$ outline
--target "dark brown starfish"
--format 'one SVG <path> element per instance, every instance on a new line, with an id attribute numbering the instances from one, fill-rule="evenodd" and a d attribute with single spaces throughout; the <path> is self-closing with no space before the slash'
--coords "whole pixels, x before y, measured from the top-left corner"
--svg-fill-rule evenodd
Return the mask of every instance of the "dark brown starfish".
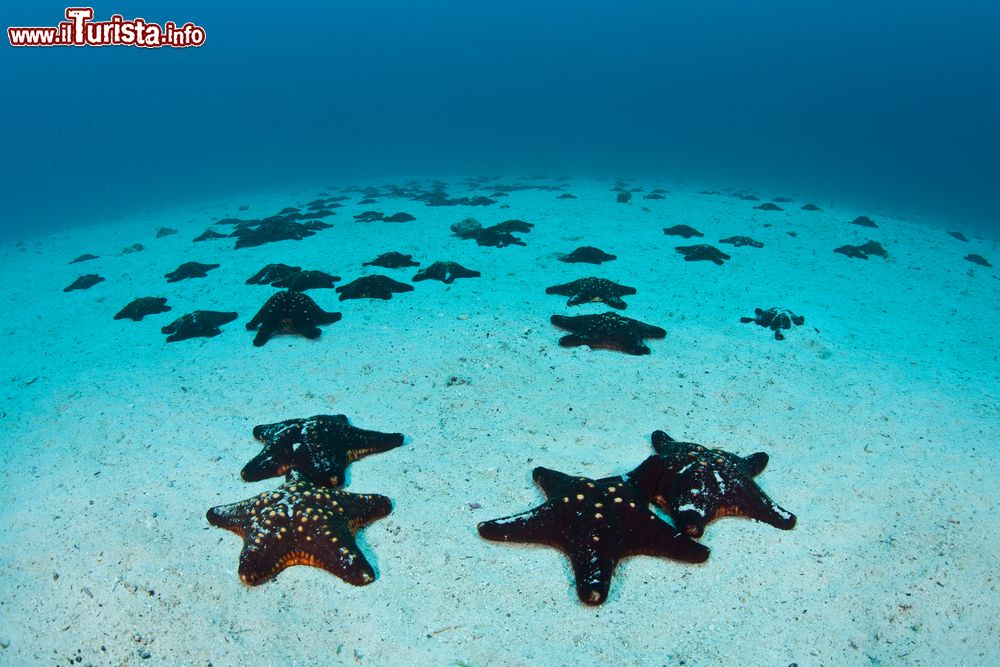
<path id="1" fill-rule="evenodd" d="M 647 499 L 628 477 L 619 476 L 597 479 L 571 476 L 539 466 L 533 470 L 533 477 L 548 499 L 536 508 L 517 515 L 480 523 L 477 528 L 480 535 L 488 540 L 543 544 L 563 551 L 570 559 L 574 572 L 578 597 L 587 605 L 599 605 L 605 601 L 615 567 L 621 559 L 634 555 L 659 556 L 692 563 L 704 562 L 709 556 L 709 549 L 688 538 L 650 511 Z"/>

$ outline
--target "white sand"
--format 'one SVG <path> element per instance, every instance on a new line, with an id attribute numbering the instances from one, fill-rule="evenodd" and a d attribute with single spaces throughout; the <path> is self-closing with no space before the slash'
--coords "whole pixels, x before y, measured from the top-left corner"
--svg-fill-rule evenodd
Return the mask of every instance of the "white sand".
<path id="1" fill-rule="evenodd" d="M 999 283 L 995 272 L 962 260 L 971 251 L 1000 262 L 993 240 L 956 241 L 936 227 L 855 210 L 764 213 L 737 199 L 695 195 L 699 187 L 671 184 L 667 200 L 616 204 L 608 182 L 570 184 L 579 200 L 555 200 L 553 192 L 516 192 L 492 208 L 429 208 L 407 200 L 338 209 L 331 228 L 305 240 L 233 251 L 231 239 L 192 244 L 190 239 L 246 201 L 256 217 L 311 200 L 319 188 L 205 204 L 0 248 L 3 405 L 0 411 L 0 664 L 120 664 L 739 665 L 999 664 L 997 446 L 1000 441 Z M 624 473 L 650 454 L 649 434 L 659 427 L 676 437 L 743 453 L 766 450 L 772 458 L 759 483 L 799 520 L 792 532 L 741 519 L 721 519 L 705 531 L 712 558 L 698 566 L 642 556 L 620 563 L 604 606 L 590 609 L 578 602 L 567 558 L 549 548 L 486 542 L 476 534 L 476 522 L 527 510 L 545 497 L 530 480 L 535 465 L 593 477 Z M 360 542 L 379 573 L 375 584 L 357 589 L 318 569 L 298 566 L 251 590 L 235 576 L 241 540 L 206 523 L 205 510 L 273 488 L 278 480 L 244 484 L 238 471 L 258 449 L 252 425 L 319 413 L 345 413 L 359 427 L 406 433 L 406 446 L 352 465 L 347 491 L 384 493 L 396 503 L 392 514 L 360 533 Z M 315 341 L 283 335 L 256 349 L 243 326 L 273 290 L 243 284 L 261 265 L 278 261 L 331 271 L 347 280 L 376 271 L 407 282 L 416 270 L 362 270 L 360 264 L 389 249 L 412 253 L 421 263 L 452 259 L 484 275 L 447 286 L 430 280 L 388 301 L 338 301 L 332 289 L 309 292 L 322 307 L 345 313 Z M 603 312 L 599 305 L 570 308 L 543 288 L 590 274 L 638 287 L 624 314 L 668 329 L 648 357 L 559 347 L 549 315 Z M 734 258 L 724 266 L 684 262 L 672 247 L 698 242 L 664 236 L 660 228 L 682 222 L 698 227 L 710 242 L 738 233 L 764 241 L 764 249 L 721 247 Z M 489 225 L 515 216 L 537 224 L 523 247 L 483 248 L 450 236 L 448 226 L 470 214 Z M 166 344 L 158 328 L 195 308 L 239 311 L 219 337 Z M 738 323 L 756 307 L 783 306 L 807 316 L 779 343 L 765 329 Z M 132 297 L 166 296 L 174 310 L 136 323 L 111 319 Z M 602 266 L 563 264 L 553 255 L 590 243 L 620 257 Z M 188 259 L 223 264 L 207 277 L 168 285 L 162 275 Z M 831 252 L 834 246 L 880 240 L 892 257 L 857 261 Z M 354 223 L 351 214 L 371 208 L 417 215 L 412 224 Z M 61 292 L 79 274 L 93 271 L 108 279 L 87 291 Z M 845 224 L 862 212 L 881 224 L 872 230 Z M 137 241 L 148 250 L 121 257 L 118 250 Z M 66 262 L 85 251 L 102 259 L 74 265 Z M 177 227 L 180 235 L 154 239 L 159 226 Z"/>

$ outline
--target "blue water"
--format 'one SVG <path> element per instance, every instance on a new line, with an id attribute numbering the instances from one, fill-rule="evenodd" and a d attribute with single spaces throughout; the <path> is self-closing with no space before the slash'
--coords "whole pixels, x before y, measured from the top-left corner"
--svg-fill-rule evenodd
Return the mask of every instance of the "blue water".
<path id="1" fill-rule="evenodd" d="M 0 183 L 2 233 L 10 236 L 150 210 L 194 197 L 281 187 L 298 182 L 356 182 L 393 176 L 547 172 L 662 177 L 760 189 L 768 197 L 787 189 L 819 200 L 935 217 L 945 226 L 1000 227 L 996 185 L 1000 180 L 1000 69 L 1000 8 L 992 2 L 767 2 L 527 2 L 300 2 L 278 10 L 276 3 L 211 3 L 183 0 L 170 3 L 135 1 L 96 5 L 98 20 L 115 12 L 156 22 L 193 21 L 208 31 L 205 47 L 184 50 L 0 48 L 0 123 L 4 129 Z M 56 25 L 65 7 L 57 2 L 4 2 L 3 25 Z"/>

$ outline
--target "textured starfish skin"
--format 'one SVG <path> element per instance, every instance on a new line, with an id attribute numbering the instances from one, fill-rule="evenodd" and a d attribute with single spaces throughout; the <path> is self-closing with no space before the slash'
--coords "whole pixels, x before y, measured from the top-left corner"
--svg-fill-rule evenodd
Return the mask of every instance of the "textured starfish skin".
<path id="1" fill-rule="evenodd" d="M 762 248 L 764 244 L 750 237 L 744 236 L 734 236 L 722 239 L 718 242 L 734 245 L 736 247 L 750 246 L 756 248 Z"/>
<path id="2" fill-rule="evenodd" d="M 616 260 L 616 256 L 605 252 L 593 246 L 582 246 L 567 254 L 557 254 L 557 259 L 564 262 L 571 263 L 584 263 L 601 264 L 602 262 Z"/>
<path id="3" fill-rule="evenodd" d="M 369 298 L 386 300 L 391 299 L 393 294 L 414 291 L 413 286 L 393 280 L 387 276 L 377 274 L 359 278 L 351 282 L 336 288 L 340 300 Z"/>
<path id="4" fill-rule="evenodd" d="M 636 294 L 637 290 L 631 287 L 625 286 L 603 278 L 593 277 L 586 277 L 565 284 L 557 285 L 546 288 L 546 294 L 555 294 L 570 297 L 567 303 L 568 307 L 584 303 L 599 302 L 618 309 L 624 309 L 628 305 L 620 298 L 623 296 Z"/>
<path id="5" fill-rule="evenodd" d="M 555 325 L 573 332 L 561 338 L 559 342 L 560 346 L 567 347 L 586 345 L 592 348 L 610 349 L 634 355 L 650 354 L 650 348 L 641 341 L 648 338 L 661 339 L 667 335 L 664 329 L 629 318 L 610 312 L 597 315 L 568 316 L 554 315 L 549 320 Z"/>
<path id="6" fill-rule="evenodd" d="M 165 274 L 168 283 L 173 283 L 189 278 L 206 277 L 208 271 L 218 268 L 220 264 L 204 264 L 196 262 L 187 262 L 182 264 L 175 270 Z"/>
<path id="7" fill-rule="evenodd" d="M 271 283 L 271 286 L 301 292 L 310 289 L 333 289 L 334 283 L 340 281 L 341 277 L 316 270 L 300 270 L 300 271 L 282 278 Z"/>
<path id="8" fill-rule="evenodd" d="M 784 336 L 780 331 L 790 329 L 792 325 L 799 326 L 805 323 L 805 317 L 797 315 L 786 309 L 778 308 L 771 308 L 766 310 L 759 308 L 755 308 L 755 317 L 740 317 L 741 323 L 755 323 L 762 327 L 769 328 L 774 332 L 774 338 L 777 340 L 783 340 Z"/>
<path id="9" fill-rule="evenodd" d="M 253 430 L 254 437 L 264 444 L 262 451 L 247 463 L 240 474 L 245 481 L 256 481 L 283 475 L 292 469 L 302 472 L 314 483 L 324 486 L 339 486 L 343 484 L 346 468 L 350 463 L 370 454 L 384 452 L 402 445 L 404 438 L 402 433 L 384 433 L 351 426 L 346 415 L 319 415 L 302 419 L 292 419 L 270 424 L 256 425 Z"/>
<path id="10" fill-rule="evenodd" d="M 87 289 L 101 282 L 105 281 L 105 278 L 97 274 L 85 274 L 80 276 L 75 280 L 70 285 L 63 289 L 64 292 L 68 292 L 76 290 L 82 290 Z"/>
<path id="11" fill-rule="evenodd" d="M 692 563 L 704 562 L 708 557 L 709 549 L 689 539 L 650 511 L 648 501 L 628 477 L 617 476 L 594 480 L 584 477 L 575 477 L 540 466 L 533 471 L 533 477 L 548 498 L 536 508 L 513 516 L 480 523 L 477 531 L 487 540 L 543 544 L 564 552 L 570 559 L 574 572 L 578 597 L 587 605 L 599 605 L 606 600 L 615 566 L 623 558 L 635 555 L 661 556 Z"/>
<path id="12" fill-rule="evenodd" d="M 234 312 L 228 312 L 197 310 L 184 315 L 168 325 L 161 328 L 161 333 L 169 334 L 166 343 L 177 342 L 196 337 L 213 337 L 221 334 L 220 326 L 235 320 L 238 315 Z"/>
<path id="13" fill-rule="evenodd" d="M 652 501 L 670 515 L 678 529 L 692 537 L 701 537 L 707 523 L 724 516 L 739 516 L 763 522 L 784 530 L 794 528 L 796 517 L 776 504 L 757 484 L 753 478 L 762 472 L 768 463 L 768 454 L 760 452 L 743 457 L 718 449 L 709 449 L 699 444 L 676 441 L 659 429 L 652 434 L 652 443 L 662 464 L 658 478 L 647 469 L 641 476 L 638 469 L 632 473 L 637 479 L 641 478 L 643 491 Z"/>
<path id="14" fill-rule="evenodd" d="M 413 261 L 412 255 L 391 251 L 380 255 L 373 260 L 368 262 L 364 262 L 361 266 L 377 266 L 385 268 L 400 268 L 412 266 L 420 266 L 419 262 Z"/>
<path id="15" fill-rule="evenodd" d="M 239 560 L 238 574 L 244 584 L 254 586 L 271 579 L 287 567 L 305 565 L 321 568 L 354 585 L 361 586 L 372 583 L 375 579 L 373 568 L 357 545 L 355 537 L 356 530 L 388 515 L 392 508 L 391 500 L 384 496 L 372 494 L 358 494 L 318 487 L 293 471 L 279 488 L 236 503 L 214 507 L 208 510 L 206 517 L 210 524 L 233 532 L 243 538 L 244 543 Z"/>
<path id="16" fill-rule="evenodd" d="M 145 316 L 170 311 L 171 307 L 166 305 L 167 299 L 163 297 L 140 297 L 132 301 L 119 311 L 114 317 L 115 320 L 126 319 L 130 319 L 134 321 L 141 321 Z"/>
<path id="17" fill-rule="evenodd" d="M 678 246 L 674 249 L 684 256 L 684 261 L 710 261 L 721 266 L 725 260 L 729 260 L 732 257 L 713 246 L 706 244 L 699 244 L 688 246 Z"/>
<path id="18" fill-rule="evenodd" d="M 265 266 L 255 274 L 246 280 L 246 284 L 267 285 L 291 276 L 302 270 L 300 266 L 292 266 L 280 263 L 272 263 Z"/>
<path id="19" fill-rule="evenodd" d="M 438 280 L 446 284 L 450 284 L 459 278 L 472 278 L 481 276 L 480 272 L 468 269 L 455 262 L 445 261 L 437 261 L 415 274 L 412 279 L 414 282 L 418 282 L 430 279 Z"/>
<path id="20" fill-rule="evenodd" d="M 676 236 L 680 236 L 686 239 L 694 237 L 703 237 L 704 234 L 690 226 L 682 224 L 663 229 L 664 235 Z"/>
<path id="21" fill-rule="evenodd" d="M 258 312 L 246 325 L 247 330 L 259 329 L 253 341 L 254 346 L 262 346 L 278 331 L 287 331 L 300 334 L 308 339 L 318 338 L 321 332 L 317 325 L 335 323 L 343 317 L 340 312 L 326 312 L 315 303 L 308 295 L 290 290 L 274 293 L 264 304 Z"/>

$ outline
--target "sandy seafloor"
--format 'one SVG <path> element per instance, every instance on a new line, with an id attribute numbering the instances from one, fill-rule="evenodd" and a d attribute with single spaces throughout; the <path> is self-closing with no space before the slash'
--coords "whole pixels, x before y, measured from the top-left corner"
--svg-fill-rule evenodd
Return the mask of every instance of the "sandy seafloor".
<path id="1" fill-rule="evenodd" d="M 999 288 L 997 272 L 962 260 L 975 251 L 1000 264 L 996 239 L 973 236 L 964 244 L 945 234 L 952 227 L 817 202 L 824 212 L 799 212 L 804 195 L 785 212 L 757 212 L 750 201 L 696 194 L 701 186 L 636 181 L 672 190 L 665 200 L 617 204 L 608 182 L 572 181 L 565 186 L 580 199 L 558 200 L 553 192 L 516 191 L 493 207 L 436 207 L 383 199 L 378 206 L 345 205 L 315 237 L 234 251 L 231 240 L 190 242 L 220 216 L 262 217 L 313 199 L 321 187 L 204 202 L 4 246 L 0 252 L 3 405 L 0 409 L 0 664 L 188 665 L 309 664 L 382 665 L 1000 665 L 998 500 L 1000 435 Z M 626 473 L 652 452 L 648 435 L 654 430 L 743 454 L 764 450 L 772 459 L 758 482 L 799 520 L 792 532 L 733 517 L 710 524 L 702 541 L 713 551 L 702 566 L 640 556 L 620 563 L 606 604 L 592 609 L 578 602 L 567 558 L 550 548 L 485 542 L 476 534 L 476 522 L 527 510 L 545 499 L 530 477 L 538 464 L 591 478 Z M 360 543 L 377 570 L 377 582 L 358 589 L 316 568 L 295 566 L 265 585 L 248 589 L 235 575 L 241 539 L 207 524 L 204 511 L 278 486 L 278 480 L 244 484 L 238 471 L 258 450 L 253 425 L 320 413 L 344 413 L 359 427 L 406 433 L 405 446 L 351 465 L 347 490 L 389 495 L 394 512 L 361 532 Z M 244 325 L 273 290 L 243 282 L 266 263 L 281 262 L 330 271 L 347 281 L 377 271 L 407 282 L 416 270 L 362 269 L 360 264 L 389 249 L 414 254 L 417 261 L 454 260 L 484 275 L 447 286 L 430 280 L 388 301 L 338 301 L 333 289 L 309 291 L 320 306 L 345 313 L 315 341 L 283 335 L 256 349 Z M 668 329 L 648 357 L 561 347 L 549 315 L 604 312 L 599 304 L 570 308 L 543 288 L 591 274 L 638 287 L 624 314 Z M 488 225 L 514 217 L 536 223 L 525 247 L 483 248 L 451 236 L 449 225 L 471 215 Z M 217 338 L 166 344 L 159 328 L 194 308 L 239 311 Z M 684 262 L 673 247 L 745 233 L 765 243 L 763 249 L 722 247 L 734 258 L 723 266 Z M 779 343 L 763 328 L 738 323 L 756 307 L 784 306 L 807 317 Z M 136 323 L 111 317 L 137 296 L 166 296 L 174 310 Z M 620 257 L 600 266 L 561 263 L 554 255 L 589 243 Z M 850 260 L 831 249 L 872 238 L 885 244 L 890 259 Z M 222 264 L 206 277 L 168 285 L 162 275 L 188 260 Z M 417 215 L 411 224 L 356 223 L 351 215 L 369 208 Z M 666 237 L 660 229 L 683 222 L 702 230 L 705 240 Z M 87 291 L 62 292 L 79 274 L 94 272 L 108 279 Z M 876 218 L 878 230 L 846 224 L 862 212 Z M 73 266 L 66 262 L 87 251 L 102 258 Z M 180 229 L 175 236 L 153 238 L 161 225 Z M 120 256 L 121 248 L 139 242 L 146 251 Z"/>

